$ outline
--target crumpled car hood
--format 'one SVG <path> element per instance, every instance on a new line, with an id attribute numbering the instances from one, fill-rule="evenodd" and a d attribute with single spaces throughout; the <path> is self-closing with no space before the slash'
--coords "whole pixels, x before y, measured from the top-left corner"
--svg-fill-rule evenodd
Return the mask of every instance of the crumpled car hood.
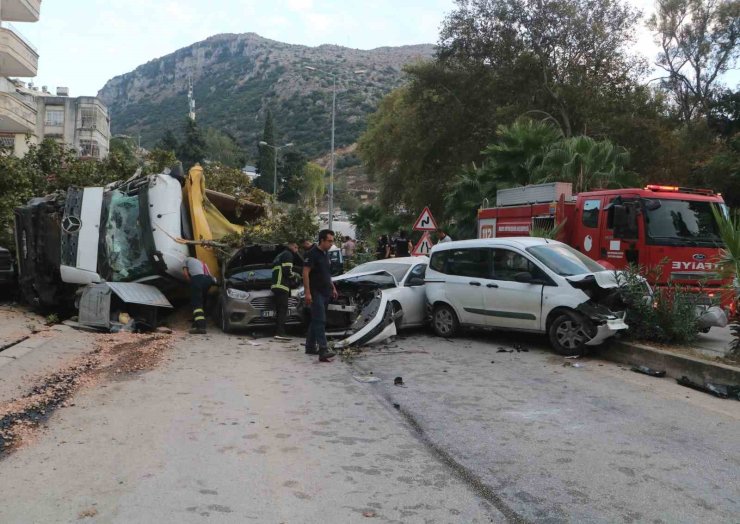
<path id="1" fill-rule="evenodd" d="M 617 278 L 617 274 L 613 271 L 606 270 L 593 273 L 572 276 L 566 278 L 575 288 L 582 289 L 586 287 L 596 286 L 603 289 L 614 289 L 619 287 L 619 283 Z"/>

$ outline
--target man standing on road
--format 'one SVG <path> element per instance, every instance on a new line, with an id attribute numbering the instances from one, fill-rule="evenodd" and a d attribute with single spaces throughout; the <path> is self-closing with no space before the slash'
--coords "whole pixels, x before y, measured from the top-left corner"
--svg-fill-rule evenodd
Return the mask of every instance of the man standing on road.
<path id="1" fill-rule="evenodd" d="M 273 295 L 276 312 L 276 333 L 274 338 L 280 340 L 291 340 L 286 336 L 285 325 L 288 317 L 290 290 L 291 281 L 293 280 L 294 257 L 298 250 L 298 247 L 296 243 L 291 242 L 286 245 L 286 249 L 277 255 L 273 262 L 271 291 Z"/>
<path id="2" fill-rule="evenodd" d="M 446 233 L 442 228 L 438 228 L 436 231 L 438 239 L 438 244 L 450 242 L 452 241 L 452 238 L 448 235 Z"/>
<path id="3" fill-rule="evenodd" d="M 318 354 L 320 362 L 328 362 L 335 354 L 329 351 L 326 335 L 326 316 L 329 300 L 338 296 L 331 277 L 331 265 L 328 253 L 334 242 L 334 232 L 326 229 L 319 232 L 319 242 L 305 256 L 303 272 L 303 278 L 306 305 L 310 307 L 311 320 L 306 340 L 305 353 L 311 355 Z"/>
<path id="4" fill-rule="evenodd" d="M 191 288 L 191 303 L 193 310 L 193 323 L 189 333 L 192 334 L 206 334 L 206 326 L 205 305 L 209 288 L 215 283 L 215 279 L 211 275 L 207 265 L 195 257 L 186 257 L 183 263 L 183 273 Z"/>
<path id="5" fill-rule="evenodd" d="M 410 241 L 407 237 L 406 231 L 402 230 L 399 233 L 399 237 L 395 241 L 395 254 L 396 258 L 409 257 L 411 252 L 413 249 L 412 243 Z"/>

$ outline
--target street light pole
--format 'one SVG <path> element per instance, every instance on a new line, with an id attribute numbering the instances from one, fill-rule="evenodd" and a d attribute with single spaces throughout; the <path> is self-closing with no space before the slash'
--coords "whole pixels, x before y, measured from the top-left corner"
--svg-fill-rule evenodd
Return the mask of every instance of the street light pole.
<path id="1" fill-rule="evenodd" d="M 277 167 L 278 151 L 286 147 L 290 147 L 294 145 L 292 142 L 285 144 L 281 146 L 276 146 L 268 143 L 264 141 L 260 141 L 259 144 L 260 146 L 272 148 L 274 151 L 274 180 L 273 195 L 276 201 L 277 199 Z"/>
<path id="2" fill-rule="evenodd" d="M 336 104 L 336 76 L 332 73 L 333 85 L 332 108 L 331 148 L 330 180 L 329 189 L 329 216 L 328 229 L 332 230 L 334 211 L 334 178 L 335 156 L 335 126 Z"/>
<path id="3" fill-rule="evenodd" d="M 305 69 L 325 74 L 331 76 L 332 80 L 332 113 L 331 136 L 331 152 L 330 175 L 328 202 L 328 228 L 332 230 L 334 211 L 334 179 L 335 157 L 335 128 L 336 106 L 336 73 L 327 71 L 311 66 L 305 66 Z M 367 72 L 364 70 L 356 70 L 353 74 L 361 74 Z"/>

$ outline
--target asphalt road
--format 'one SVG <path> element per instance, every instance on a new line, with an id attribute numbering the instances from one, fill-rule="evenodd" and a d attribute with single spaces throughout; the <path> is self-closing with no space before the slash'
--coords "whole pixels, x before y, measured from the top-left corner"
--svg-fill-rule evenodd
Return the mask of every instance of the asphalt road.
<path id="1" fill-rule="evenodd" d="M 672 380 L 639 375 L 617 365 L 593 359 L 567 360 L 550 353 L 543 338 L 482 332 L 449 342 L 418 333 L 387 347 L 386 351 L 406 350 L 406 354 L 368 355 L 356 360 L 354 367 L 384 379 L 375 386 L 379 398 L 397 405 L 427 445 L 442 452 L 447 461 L 468 472 L 475 481 L 490 488 L 489 502 L 504 513 L 537 522 L 739 522 L 740 516 L 740 402 L 718 399 L 679 386 Z M 498 353 L 500 348 L 510 349 L 516 343 L 528 352 Z M 402 376 L 405 387 L 393 386 L 395 376 Z"/>
<path id="2" fill-rule="evenodd" d="M 34 440 L 0 461 L 0 522 L 338 522 L 735 522 L 740 514 L 740 402 L 716 399 L 681 387 L 668 380 L 641 376 L 599 360 L 576 361 L 580 367 L 566 366 L 542 344 L 544 340 L 484 333 L 450 341 L 415 332 L 346 363 L 321 364 L 297 350 L 298 342 L 283 344 L 266 339 L 255 341 L 214 332 L 206 336 L 181 337 L 159 368 L 84 388 L 73 400 L 74 405 L 57 411 Z M 371 374 L 382 381 L 364 384 L 352 377 Z M 528 352 L 498 353 L 499 347 L 508 349 L 520 343 Z M 393 386 L 395 376 L 402 376 L 405 387 Z"/>

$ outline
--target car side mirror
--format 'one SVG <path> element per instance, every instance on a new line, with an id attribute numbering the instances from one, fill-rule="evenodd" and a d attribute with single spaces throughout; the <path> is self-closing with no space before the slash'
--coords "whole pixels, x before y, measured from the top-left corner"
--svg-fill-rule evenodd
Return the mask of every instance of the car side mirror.
<path id="1" fill-rule="evenodd" d="M 531 273 L 529 272 L 521 272 L 514 275 L 514 280 L 519 283 L 528 283 L 526 284 L 532 283 L 534 279 Z"/>
<path id="2" fill-rule="evenodd" d="M 425 284 L 425 280 L 423 278 L 415 276 L 413 276 L 408 279 L 406 283 L 406 287 L 416 287 L 421 286 Z"/>

